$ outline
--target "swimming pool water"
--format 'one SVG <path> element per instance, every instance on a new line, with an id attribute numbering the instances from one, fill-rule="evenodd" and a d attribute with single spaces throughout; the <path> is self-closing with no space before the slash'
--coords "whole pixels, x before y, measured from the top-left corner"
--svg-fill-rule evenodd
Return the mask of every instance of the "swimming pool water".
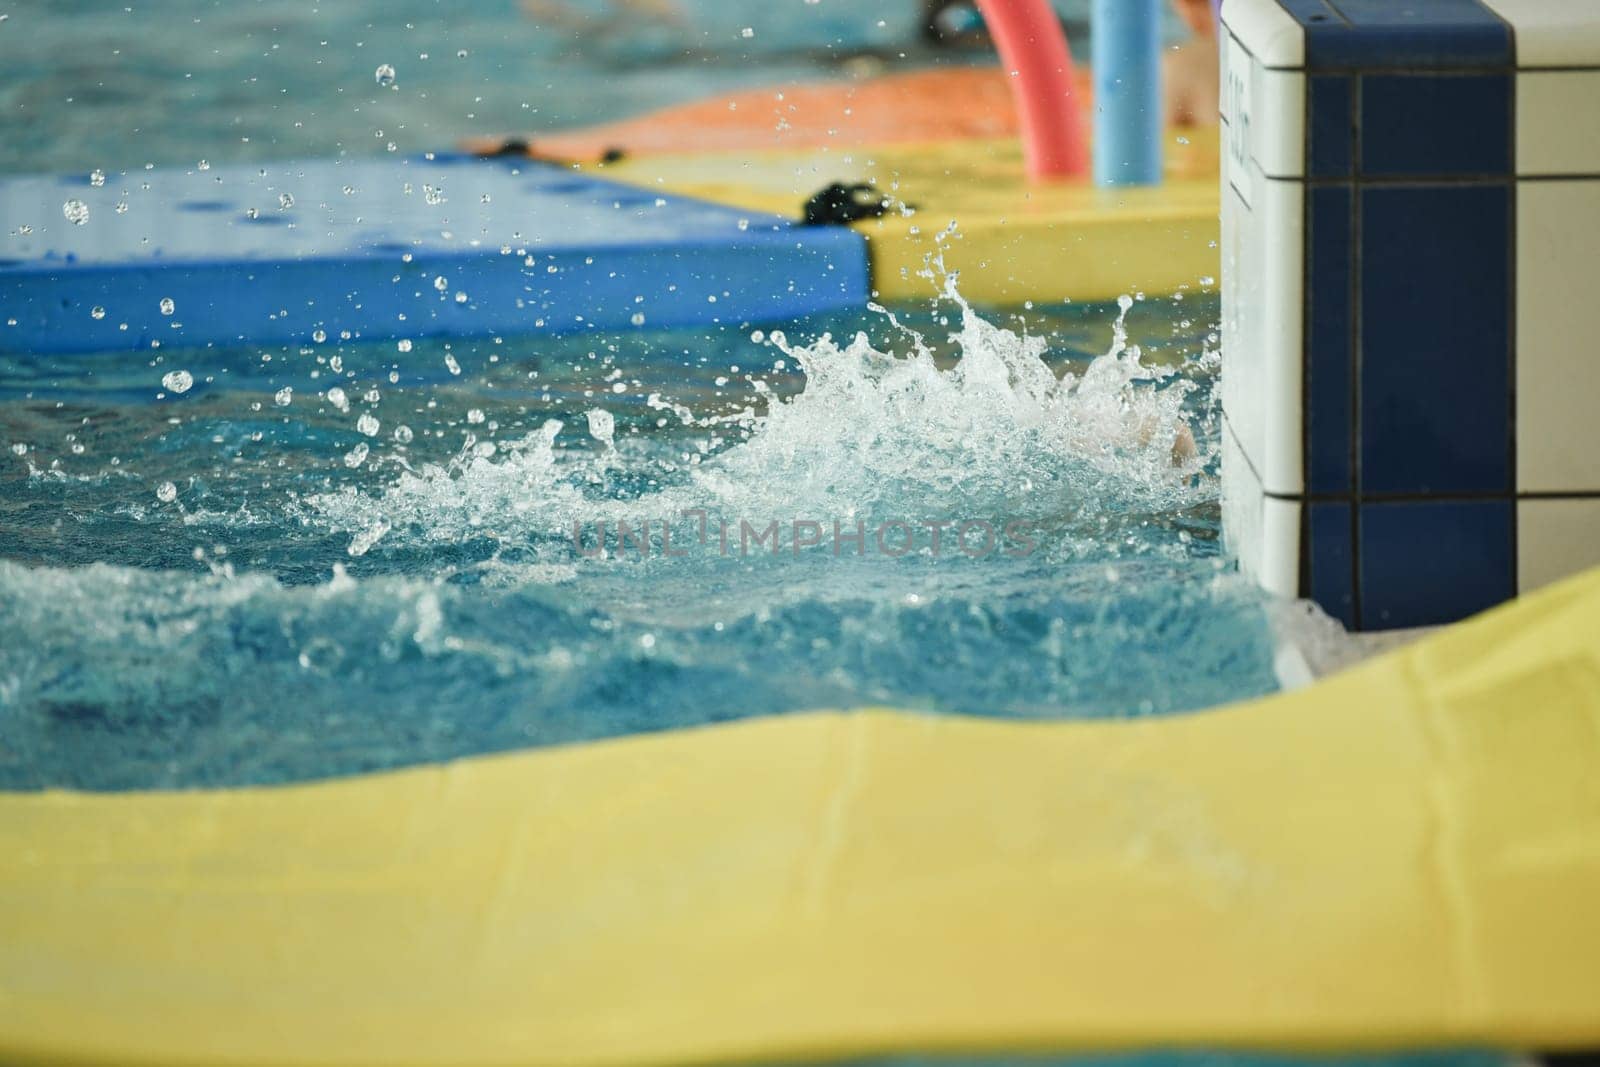
<path id="1" fill-rule="evenodd" d="M 1219 552 L 1209 334 L 1215 299 L 1135 303 L 1127 327 L 1145 349 L 1088 361 L 1113 346 L 1114 306 L 964 314 L 957 303 L 738 330 L 484 341 L 314 345 L 301 350 L 153 351 L 142 356 L 3 357 L 0 377 L 0 787 L 129 788 L 286 781 L 801 709 L 876 704 L 1016 717 L 1152 714 L 1199 707 L 1272 689 L 1272 639 L 1260 598 Z M 1175 468 L 1169 446 L 1179 417 L 1195 426 L 1201 458 Z"/>

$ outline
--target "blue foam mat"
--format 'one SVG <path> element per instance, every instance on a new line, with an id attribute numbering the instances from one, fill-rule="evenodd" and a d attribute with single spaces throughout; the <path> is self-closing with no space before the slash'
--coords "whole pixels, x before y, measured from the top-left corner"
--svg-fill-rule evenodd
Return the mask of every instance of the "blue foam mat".
<path id="1" fill-rule="evenodd" d="M 689 326 L 774 320 L 864 304 L 869 290 L 864 239 L 845 228 L 796 226 L 784 219 L 606 181 L 553 164 L 451 157 L 323 161 L 116 173 L 96 187 L 87 175 L 0 179 L 0 352 L 60 352 L 235 344 L 289 345 L 343 337 L 371 339 Z M 79 225 L 67 218 L 69 201 L 81 201 L 89 216 Z"/>

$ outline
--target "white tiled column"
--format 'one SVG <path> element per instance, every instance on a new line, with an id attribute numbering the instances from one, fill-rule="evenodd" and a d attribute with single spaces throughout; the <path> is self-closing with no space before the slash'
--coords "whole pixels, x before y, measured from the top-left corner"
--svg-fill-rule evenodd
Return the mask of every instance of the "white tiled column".
<path id="1" fill-rule="evenodd" d="M 1224 316 L 1222 389 L 1224 417 L 1223 470 L 1224 526 L 1229 545 L 1245 571 L 1273 593 L 1298 596 L 1300 504 L 1291 498 L 1302 494 L 1301 349 L 1303 293 L 1303 72 L 1267 65 L 1296 66 L 1300 61 L 1300 28 L 1273 3 L 1236 5 L 1232 24 L 1224 30 L 1222 215 Z"/>
<path id="2" fill-rule="evenodd" d="M 1518 577 L 1524 592 L 1600 563 L 1600 5 L 1588 0 L 1484 0 L 1514 28 L 1517 52 L 1516 99 L 1517 209 L 1516 436 L 1518 493 Z"/>

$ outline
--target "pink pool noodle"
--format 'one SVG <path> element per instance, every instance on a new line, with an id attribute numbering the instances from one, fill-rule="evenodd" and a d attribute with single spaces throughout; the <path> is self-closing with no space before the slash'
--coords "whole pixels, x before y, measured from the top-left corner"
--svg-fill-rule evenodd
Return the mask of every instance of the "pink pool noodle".
<path id="1" fill-rule="evenodd" d="M 1048 0 L 976 0 L 1005 69 L 1011 76 L 1029 178 L 1046 180 L 1086 174 L 1089 158 L 1073 80 L 1073 65 L 1063 29 Z"/>

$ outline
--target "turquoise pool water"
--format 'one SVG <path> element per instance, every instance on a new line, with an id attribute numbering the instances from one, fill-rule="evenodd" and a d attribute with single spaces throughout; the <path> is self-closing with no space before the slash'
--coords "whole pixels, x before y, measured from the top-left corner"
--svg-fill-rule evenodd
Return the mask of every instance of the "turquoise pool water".
<path id="1" fill-rule="evenodd" d="M 1117 307 L 996 308 L 965 320 L 957 300 L 801 323 L 750 322 L 722 331 L 351 345 L 334 336 L 304 349 L 156 350 L 137 356 L 0 356 L 0 787 L 138 788 L 287 781 L 808 708 L 882 704 L 1005 716 L 1141 715 L 1191 709 L 1272 689 L 1272 640 L 1260 596 L 1234 575 L 1218 546 L 1213 414 L 1215 294 L 1133 304 L 1125 327 L 1145 353 L 1089 362 L 1112 347 Z M 425 0 L 383 5 L 150 0 L 113 9 L 78 3 L 0 9 L 0 123 L 0 168 L 138 176 L 144 164 L 420 152 L 469 134 L 590 122 L 742 85 L 909 63 L 973 60 L 917 51 L 914 5 L 682 3 L 679 20 L 605 20 L 606 4 L 578 3 L 573 26 L 541 26 L 508 0 L 462 9 Z M 1199 457 L 1174 468 L 1169 448 L 1181 416 L 1198 438 Z M 395 67 L 397 90 L 376 86 L 379 64 Z"/>
<path id="2" fill-rule="evenodd" d="M 1194 708 L 1273 689 L 1272 640 L 1261 599 L 1219 552 L 1209 297 L 1133 304 L 1126 321 L 1136 347 L 1112 355 L 1115 306 L 965 314 L 957 303 L 759 328 L 542 340 L 395 343 L 0 359 L 0 619 L 0 786 L 121 788 L 285 781 L 808 708 L 878 704 L 1016 717 L 1154 714 Z M 1201 455 L 1175 467 L 1170 448 L 1180 418 L 1195 429 Z"/>

